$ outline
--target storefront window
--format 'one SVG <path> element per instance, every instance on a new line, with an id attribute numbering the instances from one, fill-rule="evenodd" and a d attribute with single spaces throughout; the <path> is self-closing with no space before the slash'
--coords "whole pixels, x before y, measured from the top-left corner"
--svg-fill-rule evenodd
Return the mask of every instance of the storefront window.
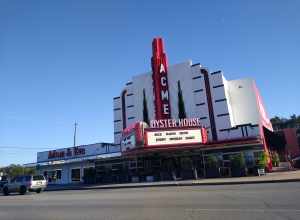
<path id="1" fill-rule="evenodd" d="M 44 174 L 45 178 L 47 179 L 49 183 L 56 183 L 56 182 L 61 180 L 62 172 L 62 170 L 52 170 L 50 171 L 45 171 Z"/>
<path id="2" fill-rule="evenodd" d="M 62 171 L 60 170 L 56 170 L 56 178 L 57 180 L 61 180 Z"/>
<path id="3" fill-rule="evenodd" d="M 71 174 L 71 179 L 73 182 L 78 181 L 80 181 L 80 169 L 79 168 L 77 169 L 72 169 Z"/>

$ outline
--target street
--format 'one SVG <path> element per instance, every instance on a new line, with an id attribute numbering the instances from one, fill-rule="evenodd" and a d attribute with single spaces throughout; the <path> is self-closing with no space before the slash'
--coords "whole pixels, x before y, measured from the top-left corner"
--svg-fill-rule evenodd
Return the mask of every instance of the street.
<path id="1" fill-rule="evenodd" d="M 237 185 L 209 186 L 173 187 L 138 188 L 126 189 L 100 190 L 87 190 L 47 192 L 40 194 L 31 193 L 24 196 L 16 195 L 4 196 L 0 196 L 0 220 L 21 219 L 39 220 L 48 219 L 62 220 L 71 219 L 107 219 L 111 220 L 118 219 L 170 219 L 174 220 L 189 219 L 271 219 L 300 219 L 300 182 L 293 183 L 284 183 Z"/>

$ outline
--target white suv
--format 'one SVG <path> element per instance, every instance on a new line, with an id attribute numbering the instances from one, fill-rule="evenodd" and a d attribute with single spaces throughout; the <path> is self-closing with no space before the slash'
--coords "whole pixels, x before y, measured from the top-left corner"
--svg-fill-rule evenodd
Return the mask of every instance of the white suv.
<path id="1" fill-rule="evenodd" d="M 9 182 L 5 184 L 4 185 L 2 190 L 4 195 L 9 195 L 9 193 L 13 192 L 17 192 L 21 194 L 22 195 L 26 194 L 26 192 L 31 191 L 38 193 L 42 192 L 46 187 L 47 186 L 47 182 L 44 176 L 42 175 L 26 175 L 22 176 L 18 176 L 13 179 Z"/>

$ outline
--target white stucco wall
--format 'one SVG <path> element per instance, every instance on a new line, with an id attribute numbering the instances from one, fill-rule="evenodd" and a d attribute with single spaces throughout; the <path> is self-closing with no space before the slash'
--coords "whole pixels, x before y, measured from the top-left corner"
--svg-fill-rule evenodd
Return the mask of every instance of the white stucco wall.
<path id="1" fill-rule="evenodd" d="M 257 106 L 255 91 L 253 89 L 253 80 L 249 79 L 231 80 L 229 81 L 225 79 L 221 71 L 209 74 L 210 89 L 211 93 L 218 140 L 243 137 L 241 129 L 230 129 L 240 125 L 249 124 L 255 125 L 259 124 L 259 114 Z M 212 139 L 208 105 L 204 78 L 201 72 L 201 65 L 192 65 L 190 60 L 179 64 L 168 66 L 168 73 L 169 97 L 172 118 L 178 118 L 178 95 L 177 82 L 180 81 L 186 112 L 188 118 L 196 117 L 200 119 L 202 125 L 208 129 L 208 140 Z M 152 71 L 132 77 L 130 86 L 127 85 L 124 89 L 129 90 L 126 92 L 134 94 L 128 98 L 126 95 L 126 106 L 133 105 L 130 109 L 126 109 L 126 114 L 127 126 L 133 123 L 143 120 L 143 88 L 146 92 L 149 118 L 154 120 L 154 100 L 152 76 Z M 115 132 L 123 130 L 122 121 L 115 124 Z M 122 108 L 121 99 L 114 101 L 114 108 Z M 120 120 L 122 111 L 114 112 L 114 120 Z M 258 134 L 258 129 L 249 126 L 249 133 Z M 115 143 L 119 143 L 121 134 L 115 134 Z M 127 119 L 130 117 L 135 117 L 130 120 Z"/>
<path id="2" fill-rule="evenodd" d="M 259 124 L 259 114 L 255 92 L 253 86 L 254 80 L 250 79 L 240 79 L 238 80 L 231 80 L 227 82 L 228 88 L 227 99 L 230 106 L 231 112 L 231 123 L 233 127 L 238 125 L 247 124 Z"/>

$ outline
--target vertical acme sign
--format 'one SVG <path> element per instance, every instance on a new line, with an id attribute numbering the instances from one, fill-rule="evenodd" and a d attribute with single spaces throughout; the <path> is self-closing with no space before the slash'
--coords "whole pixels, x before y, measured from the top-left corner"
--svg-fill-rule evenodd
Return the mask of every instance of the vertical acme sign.
<path id="1" fill-rule="evenodd" d="M 155 107 L 155 116 L 156 120 L 166 119 L 170 119 L 171 113 L 169 98 L 168 84 L 167 71 L 167 60 L 166 56 L 164 52 L 163 42 L 161 38 L 155 38 L 152 43 L 152 49 L 153 55 L 151 59 L 152 69 L 153 87 L 155 99 L 154 101 Z"/>

